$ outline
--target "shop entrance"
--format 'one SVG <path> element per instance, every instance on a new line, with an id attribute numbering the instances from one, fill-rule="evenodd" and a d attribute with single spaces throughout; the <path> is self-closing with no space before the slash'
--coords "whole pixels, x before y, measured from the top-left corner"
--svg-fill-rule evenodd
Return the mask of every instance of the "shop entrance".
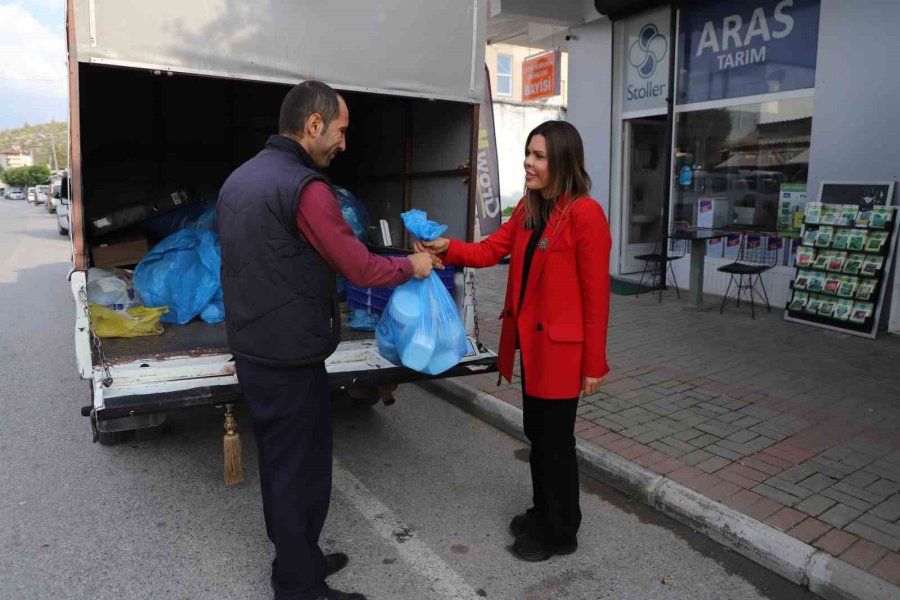
<path id="1" fill-rule="evenodd" d="M 622 255 L 621 273 L 635 273 L 643 271 L 645 264 L 634 256 L 653 252 L 661 236 L 664 198 L 665 194 L 666 129 L 667 119 L 665 115 L 624 120 L 623 143 Z"/>

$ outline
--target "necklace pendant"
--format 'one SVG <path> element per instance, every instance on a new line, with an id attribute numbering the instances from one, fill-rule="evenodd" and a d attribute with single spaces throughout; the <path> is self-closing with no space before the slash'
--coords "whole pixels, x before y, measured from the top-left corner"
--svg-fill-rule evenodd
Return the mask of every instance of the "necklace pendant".
<path id="1" fill-rule="evenodd" d="M 539 240 L 538 245 L 538 249 L 542 251 L 546 251 L 549 247 L 550 243 L 549 239 L 547 237 L 543 237 Z"/>

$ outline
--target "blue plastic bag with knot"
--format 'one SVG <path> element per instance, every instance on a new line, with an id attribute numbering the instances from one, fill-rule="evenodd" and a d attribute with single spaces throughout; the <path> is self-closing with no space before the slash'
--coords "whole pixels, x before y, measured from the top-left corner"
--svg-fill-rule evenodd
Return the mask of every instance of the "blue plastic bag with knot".
<path id="1" fill-rule="evenodd" d="M 444 233 L 448 227 L 427 219 L 427 213 L 417 209 L 413 209 L 401 214 L 402 219 L 406 228 L 414 235 L 418 238 L 425 241 L 432 241 Z"/>
<path id="2" fill-rule="evenodd" d="M 214 323 L 224 320 L 220 276 L 221 252 L 217 234 L 210 231 L 195 229 L 182 229 L 164 239 L 145 255 L 134 271 L 134 286 L 147 307 L 168 307 L 169 311 L 161 318 L 164 323 L 185 324 L 199 315 L 205 322 Z"/>

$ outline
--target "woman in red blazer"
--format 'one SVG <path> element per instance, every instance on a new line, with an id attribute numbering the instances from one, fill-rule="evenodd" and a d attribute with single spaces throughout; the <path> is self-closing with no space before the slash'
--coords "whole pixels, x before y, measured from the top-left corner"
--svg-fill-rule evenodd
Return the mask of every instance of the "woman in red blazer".
<path id="1" fill-rule="evenodd" d="M 443 238 L 419 243 L 418 250 L 428 250 L 448 264 L 478 268 L 496 265 L 503 257 L 510 256 L 509 271 L 498 360 L 499 372 L 509 381 L 512 376 L 516 348 L 521 350 L 524 431 L 531 445 L 530 462 L 533 487 L 533 506 L 510 522 L 510 530 L 516 538 L 512 550 L 523 560 L 542 561 L 555 554 L 569 554 L 577 549 L 577 532 L 581 520 L 574 429 L 578 397 L 596 392 L 607 372 L 606 345 L 609 304 L 609 256 L 611 241 L 608 223 L 600 205 L 588 195 L 591 181 L 584 167 L 583 143 L 576 129 L 565 121 L 546 121 L 528 135 L 524 162 L 526 192 L 510 219 L 485 241 L 470 244 Z"/>

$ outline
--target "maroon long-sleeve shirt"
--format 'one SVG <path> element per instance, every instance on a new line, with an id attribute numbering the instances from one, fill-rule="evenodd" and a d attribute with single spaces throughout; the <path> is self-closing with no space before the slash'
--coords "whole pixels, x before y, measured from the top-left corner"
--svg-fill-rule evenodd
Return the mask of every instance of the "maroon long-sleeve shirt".
<path id="1" fill-rule="evenodd" d="M 313 181 L 307 185 L 301 193 L 297 215 L 298 231 L 336 272 L 344 276 L 353 284 L 359 287 L 385 287 L 406 283 L 413 275 L 412 263 L 405 257 L 388 257 L 372 254 L 356 237 L 344 219 L 337 200 L 331 188 L 322 181 Z"/>

